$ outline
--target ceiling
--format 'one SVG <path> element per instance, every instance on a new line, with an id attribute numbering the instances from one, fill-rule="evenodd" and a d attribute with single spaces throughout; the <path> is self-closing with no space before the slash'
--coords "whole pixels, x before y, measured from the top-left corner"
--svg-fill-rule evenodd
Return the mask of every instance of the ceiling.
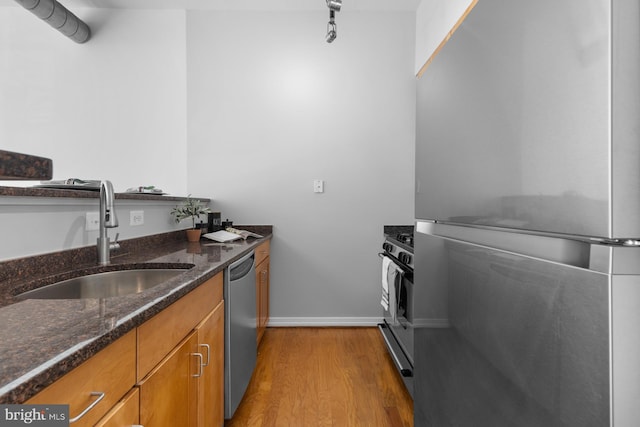
<path id="1" fill-rule="evenodd" d="M 232 10 L 287 11 L 323 10 L 327 8 L 325 0 L 59 0 L 60 3 L 71 10 L 78 8 L 112 8 L 135 9 L 192 9 L 215 10 Z M 342 11 L 415 11 L 421 0 L 343 0 Z M 0 0 L 0 7 L 20 6 L 13 0 Z"/>

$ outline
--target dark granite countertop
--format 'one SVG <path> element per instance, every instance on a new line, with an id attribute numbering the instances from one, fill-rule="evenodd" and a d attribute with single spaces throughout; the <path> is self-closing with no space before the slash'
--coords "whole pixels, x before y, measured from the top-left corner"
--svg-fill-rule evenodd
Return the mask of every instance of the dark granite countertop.
<path id="1" fill-rule="evenodd" d="M 195 243 L 188 243 L 183 232 L 174 232 L 120 242 L 123 247 L 120 254 L 112 257 L 112 265 L 105 267 L 96 266 L 95 248 L 86 248 L 4 262 L 0 264 L 0 375 L 0 403 L 22 403 L 123 335 L 141 324 L 221 271 L 231 263 L 272 236 L 272 226 L 236 226 L 264 235 L 262 239 L 251 238 L 224 244 L 205 239 Z M 186 263 L 194 267 L 166 282 L 138 294 L 104 299 L 52 300 L 18 300 L 12 295 L 53 282 L 67 276 L 92 273 L 106 269 L 163 266 L 184 267 Z"/>

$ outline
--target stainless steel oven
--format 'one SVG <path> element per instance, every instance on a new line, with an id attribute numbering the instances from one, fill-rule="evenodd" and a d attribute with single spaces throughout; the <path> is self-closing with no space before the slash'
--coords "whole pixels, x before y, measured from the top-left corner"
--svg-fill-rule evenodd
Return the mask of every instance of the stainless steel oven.
<path id="1" fill-rule="evenodd" d="M 403 227 L 403 232 L 386 234 L 386 238 L 382 246 L 383 250 L 379 255 L 382 259 L 381 282 L 388 281 L 382 288 L 383 320 L 378 326 L 383 336 L 389 352 L 410 395 L 413 396 L 413 365 L 414 361 L 413 314 L 414 287 L 413 276 L 413 226 L 410 231 Z"/>

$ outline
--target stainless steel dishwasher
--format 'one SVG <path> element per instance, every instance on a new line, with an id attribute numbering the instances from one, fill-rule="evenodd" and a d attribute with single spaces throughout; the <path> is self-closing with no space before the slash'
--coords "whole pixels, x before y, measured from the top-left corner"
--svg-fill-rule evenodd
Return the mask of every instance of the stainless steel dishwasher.
<path id="1" fill-rule="evenodd" d="M 255 257 L 253 251 L 232 264 L 225 270 L 224 281 L 225 316 L 225 419 L 230 419 L 233 415 L 243 397 L 256 365 L 257 354 L 256 301 L 256 288 Z"/>

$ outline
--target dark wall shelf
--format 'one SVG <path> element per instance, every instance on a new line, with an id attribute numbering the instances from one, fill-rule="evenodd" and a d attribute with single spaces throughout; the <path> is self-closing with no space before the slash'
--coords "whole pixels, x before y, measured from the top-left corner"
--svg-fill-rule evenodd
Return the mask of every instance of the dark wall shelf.
<path id="1" fill-rule="evenodd" d="M 47 158 L 19 153 L 4 150 L 0 150 L 0 180 L 48 180 L 52 179 L 53 165 L 52 160 Z"/>
<path id="2" fill-rule="evenodd" d="M 23 187 L 4 187 L 0 186 L 0 196 L 31 197 L 66 198 L 99 198 L 99 192 L 94 190 L 81 190 L 59 189 L 45 188 Z M 188 197 L 183 197 L 163 195 L 159 195 L 140 193 L 116 193 L 116 199 L 143 200 L 183 201 Z M 192 197 L 203 202 L 209 202 L 210 198 Z"/>

